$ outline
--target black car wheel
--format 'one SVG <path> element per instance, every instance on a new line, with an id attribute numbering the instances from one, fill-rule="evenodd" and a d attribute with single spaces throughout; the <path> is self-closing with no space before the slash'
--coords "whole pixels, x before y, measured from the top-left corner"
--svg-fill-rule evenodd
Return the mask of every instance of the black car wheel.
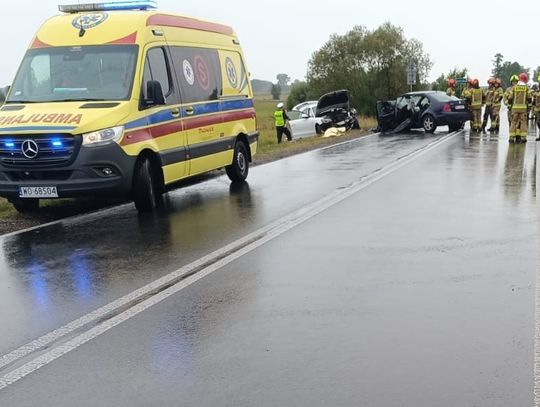
<path id="1" fill-rule="evenodd" d="M 427 114 L 423 117 L 422 122 L 422 126 L 426 133 L 431 133 L 435 132 L 437 126 L 435 120 L 435 119 L 432 115 L 428 114 Z"/>
<path id="2" fill-rule="evenodd" d="M 244 182 L 247 177 L 249 169 L 249 161 L 246 147 L 244 142 L 238 141 L 235 146 L 233 160 L 232 164 L 226 167 L 226 172 L 229 178 L 233 182 Z"/>
<path id="3" fill-rule="evenodd" d="M 18 212 L 23 214 L 36 212 L 39 208 L 39 199 L 34 198 L 30 198 L 28 199 L 15 199 L 11 201 L 11 202 L 15 208 Z"/>
<path id="4" fill-rule="evenodd" d="M 154 210 L 160 204 L 162 196 L 159 188 L 157 187 L 156 182 L 157 178 L 151 162 L 148 157 L 142 157 L 137 162 L 135 170 L 133 185 L 133 199 L 136 207 L 139 212 L 149 212 Z"/>

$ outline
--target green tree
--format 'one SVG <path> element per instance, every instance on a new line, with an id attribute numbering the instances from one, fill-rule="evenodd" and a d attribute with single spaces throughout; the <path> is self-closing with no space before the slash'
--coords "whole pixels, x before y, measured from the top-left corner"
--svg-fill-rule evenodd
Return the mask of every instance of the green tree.
<path id="1" fill-rule="evenodd" d="M 291 79 L 288 74 L 282 73 L 281 73 L 276 76 L 277 82 L 277 83 L 281 88 L 282 92 L 283 90 L 287 90 L 289 87 L 289 83 L 291 80 Z"/>
<path id="2" fill-rule="evenodd" d="M 502 82 L 504 87 L 508 87 L 510 84 L 510 79 L 512 75 L 518 75 L 523 72 L 529 74 L 530 69 L 523 66 L 517 62 L 512 62 L 506 61 L 502 63 L 499 77 Z"/>
<path id="3" fill-rule="evenodd" d="M 433 82 L 431 86 L 432 90 L 446 91 L 448 87 L 448 79 L 452 79 L 465 78 L 468 76 L 468 68 L 461 68 L 455 67 L 446 74 L 442 74 Z M 460 93 L 458 90 L 458 94 Z"/>
<path id="4" fill-rule="evenodd" d="M 348 89 L 351 93 L 351 103 L 361 114 L 374 114 L 376 100 L 393 98 L 408 90 L 406 79 L 406 67 L 410 59 L 416 63 L 418 75 L 417 81 L 421 86 L 425 85 L 426 80 L 432 65 L 429 55 L 424 52 L 422 43 L 416 40 L 408 40 L 405 36 L 402 29 L 389 23 L 385 23 L 374 30 L 369 30 L 362 26 L 356 26 L 350 31 L 343 35 L 333 34 L 327 43 L 312 55 L 308 65 L 307 81 L 308 85 L 308 97 L 317 98 L 325 93 L 340 89 Z"/>
<path id="5" fill-rule="evenodd" d="M 540 74 L 540 66 L 539 66 L 534 70 L 533 75 L 534 76 L 530 79 L 534 82 L 540 82 L 539 78 Z"/>
<path id="6" fill-rule="evenodd" d="M 290 91 L 287 100 L 287 108 L 291 110 L 294 106 L 307 100 L 308 96 L 308 84 L 305 82 L 296 80 L 290 87 Z"/>
<path id="7" fill-rule="evenodd" d="M 493 60 L 493 64 L 492 75 L 497 78 L 501 78 L 502 76 L 502 66 L 504 58 L 504 56 L 500 53 L 496 53 Z"/>
<path id="8" fill-rule="evenodd" d="M 279 84 L 272 84 L 271 91 L 271 95 L 272 93 L 273 100 L 279 100 L 281 96 L 281 88 Z"/>

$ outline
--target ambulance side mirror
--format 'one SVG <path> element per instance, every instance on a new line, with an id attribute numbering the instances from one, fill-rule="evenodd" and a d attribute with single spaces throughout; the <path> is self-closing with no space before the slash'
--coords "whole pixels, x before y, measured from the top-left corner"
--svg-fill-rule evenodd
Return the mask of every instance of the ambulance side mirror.
<path id="1" fill-rule="evenodd" d="M 7 87 L 0 88 L 0 104 L 2 104 L 5 102 L 5 98 L 6 99 L 10 89 L 10 86 L 5 86 Z"/>
<path id="2" fill-rule="evenodd" d="M 153 81 L 151 80 L 146 83 L 147 93 L 146 91 L 147 97 L 144 101 L 145 107 L 149 107 L 161 105 L 165 105 L 166 104 L 161 85 L 158 81 Z"/>

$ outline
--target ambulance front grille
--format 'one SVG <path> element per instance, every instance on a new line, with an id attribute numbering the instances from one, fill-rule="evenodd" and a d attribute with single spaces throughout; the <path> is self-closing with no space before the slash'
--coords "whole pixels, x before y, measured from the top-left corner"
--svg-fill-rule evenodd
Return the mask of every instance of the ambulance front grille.
<path id="1" fill-rule="evenodd" d="M 7 167 L 43 167 L 67 165 L 71 163 L 78 148 L 80 143 L 77 138 L 71 135 L 46 134 L 40 135 L 34 135 L 0 136 L 0 162 Z M 37 145 L 37 154 L 33 157 L 35 148 Z M 29 152 L 28 150 L 29 145 L 31 147 Z M 26 155 L 22 151 L 26 150 Z"/>

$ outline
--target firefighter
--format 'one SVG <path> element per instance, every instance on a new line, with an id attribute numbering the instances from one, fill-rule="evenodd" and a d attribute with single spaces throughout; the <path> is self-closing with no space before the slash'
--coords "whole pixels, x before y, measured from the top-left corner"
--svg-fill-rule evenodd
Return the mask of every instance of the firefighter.
<path id="1" fill-rule="evenodd" d="M 494 132 L 498 132 L 499 130 L 500 116 L 500 112 L 501 104 L 504 94 L 504 92 L 501 86 L 502 82 L 498 77 L 494 81 L 494 85 L 492 105 L 491 127 L 487 131 Z"/>
<path id="2" fill-rule="evenodd" d="M 448 79 L 448 87 L 446 93 L 449 96 L 455 96 L 456 92 L 455 86 L 456 88 L 456 83 L 455 79 Z"/>
<path id="3" fill-rule="evenodd" d="M 461 98 L 465 100 L 466 109 L 470 111 L 471 111 L 471 99 L 472 93 L 471 95 L 472 89 L 472 79 L 467 79 L 467 84 L 462 91 L 461 96 Z M 472 127 L 472 121 L 471 123 L 471 129 Z M 464 127 L 463 125 L 462 128 Z"/>
<path id="4" fill-rule="evenodd" d="M 512 109 L 512 101 L 510 97 L 513 93 L 513 89 L 516 85 L 519 80 L 518 76 L 516 75 L 512 75 L 510 79 L 510 87 L 508 87 L 505 91 L 503 99 L 506 106 L 507 106 L 508 112 L 508 118 L 509 126 L 511 123 L 511 117 L 512 117 L 511 113 Z"/>
<path id="5" fill-rule="evenodd" d="M 482 111 L 482 107 L 484 103 L 484 94 L 483 90 L 479 86 L 479 82 L 477 78 L 472 81 L 472 89 L 470 92 L 470 105 L 472 110 L 473 116 L 473 122 L 471 128 L 472 131 L 477 132 L 481 131 L 482 121 L 482 117 L 481 119 Z"/>
<path id="6" fill-rule="evenodd" d="M 535 129 L 535 133 L 536 135 L 536 130 L 540 130 L 540 93 L 539 86 L 536 82 L 532 88 L 532 108 L 534 116 L 535 124 L 536 128 Z M 539 132 L 537 139 L 536 137 L 536 141 L 540 141 L 540 134 Z M 540 76 L 539 79 L 540 81 Z"/>
<path id="7" fill-rule="evenodd" d="M 481 129 L 483 133 L 485 133 L 488 120 L 489 118 L 491 121 L 491 128 L 493 128 L 493 101 L 495 89 L 495 78 L 489 78 L 487 82 L 488 84 L 488 88 L 485 93 L 485 108 L 483 118 L 482 127 Z"/>
<path id="8" fill-rule="evenodd" d="M 527 141 L 528 124 L 527 115 L 527 105 L 530 99 L 530 91 L 527 85 L 528 77 L 524 72 L 519 75 L 519 80 L 516 85 L 511 88 L 511 91 L 508 96 L 508 100 L 512 105 L 511 112 L 510 135 L 509 142 L 519 143 Z"/>

